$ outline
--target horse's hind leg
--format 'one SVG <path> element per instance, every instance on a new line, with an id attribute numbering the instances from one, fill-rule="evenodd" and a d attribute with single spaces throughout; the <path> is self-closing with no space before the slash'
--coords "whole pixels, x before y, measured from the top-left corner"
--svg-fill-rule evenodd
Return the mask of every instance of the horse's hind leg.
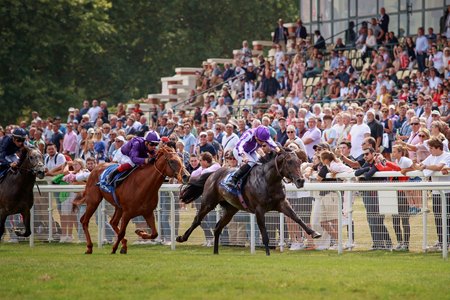
<path id="1" fill-rule="evenodd" d="M 118 233 L 119 235 L 119 230 L 120 230 L 118 226 L 119 223 L 122 215 L 122 209 L 116 207 L 113 215 L 111 219 L 110 220 L 110 224 L 114 231 L 115 231 L 117 237 Z"/>
<path id="2" fill-rule="evenodd" d="M 210 211 L 214 209 L 217 204 L 217 201 L 212 204 L 205 204 L 205 199 L 204 197 L 201 206 L 190 227 L 183 235 L 184 236 L 179 236 L 176 238 L 177 242 L 181 243 L 187 241 L 192 232 L 194 231 L 196 227 L 198 227 L 203 219 Z"/>
<path id="3" fill-rule="evenodd" d="M 27 209 L 21 213 L 23 220 L 23 221 L 25 227 L 25 231 L 23 232 L 20 230 L 15 229 L 15 233 L 17 236 L 26 237 L 27 237 L 31 235 L 30 218 L 30 211 L 31 210 Z"/>
<path id="4" fill-rule="evenodd" d="M 231 220 L 233 216 L 237 213 L 238 209 L 233 206 L 227 202 L 223 204 L 223 209 L 224 207 L 225 211 L 223 215 L 219 221 L 217 223 L 214 232 L 214 254 L 218 254 L 218 247 L 220 234 L 221 234 L 223 229 Z"/>
<path id="5" fill-rule="evenodd" d="M 299 218 L 292 208 L 288 201 L 284 200 L 281 204 L 280 202 L 280 207 L 279 212 L 284 213 L 285 215 L 293 220 L 301 226 L 305 231 L 310 236 L 315 239 L 321 237 L 321 234 L 306 225 L 301 218 Z"/>
<path id="6" fill-rule="evenodd" d="M 151 230 L 151 234 L 149 234 L 141 230 L 136 230 L 136 232 L 141 238 L 146 239 L 156 239 L 154 238 L 158 237 L 158 232 L 156 227 L 155 220 L 154 212 L 152 210 L 152 212 L 145 216 L 144 217 L 147 223 L 147 224 Z"/>
<path id="7" fill-rule="evenodd" d="M 262 240 L 265 247 L 267 257 L 268 256 L 270 255 L 269 243 L 269 239 L 265 223 L 265 217 L 264 219 L 265 212 L 262 208 L 258 207 L 255 212 L 257 223 L 260 230 L 260 232 L 262 236 Z"/>
<path id="8" fill-rule="evenodd" d="M 130 219 L 129 215 L 126 212 L 122 217 L 120 229 L 117 239 L 113 246 L 113 248 L 111 254 L 115 254 L 118 248 L 119 243 L 123 242 L 122 243 L 122 247 L 120 253 L 122 254 L 126 254 L 127 252 L 127 240 L 123 237 L 125 237 L 126 229 Z"/>

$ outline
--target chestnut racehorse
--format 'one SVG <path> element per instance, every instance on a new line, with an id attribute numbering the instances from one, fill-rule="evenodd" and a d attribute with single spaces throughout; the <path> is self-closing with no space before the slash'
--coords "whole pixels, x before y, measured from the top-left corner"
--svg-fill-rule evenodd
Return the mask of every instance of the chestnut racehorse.
<path id="1" fill-rule="evenodd" d="M 136 216 L 143 216 L 151 230 L 151 234 L 139 233 L 145 238 L 155 239 L 158 235 L 155 224 L 154 211 L 158 202 L 158 192 L 166 176 L 177 178 L 179 182 L 185 180 L 188 175 L 178 154 L 171 147 L 163 146 L 158 150 L 154 164 L 142 166 L 138 168 L 116 188 L 116 193 L 118 204 L 114 201 L 112 194 L 102 191 L 97 184 L 100 176 L 106 167 L 112 164 L 100 164 L 90 174 L 85 190 L 81 199 L 74 200 L 75 206 L 85 203 L 87 205 L 85 214 L 81 217 L 80 222 L 82 223 L 87 242 L 87 247 L 86 254 L 92 254 L 93 245 L 88 228 L 90 219 L 101 202 L 103 198 L 115 207 L 115 213 L 109 222 L 117 235 L 117 239 L 113 246 L 112 254 L 116 253 L 119 243 L 122 242 L 121 254 L 127 253 L 127 240 L 124 238 L 129 221 Z M 121 219 L 120 230 L 118 224 Z"/>

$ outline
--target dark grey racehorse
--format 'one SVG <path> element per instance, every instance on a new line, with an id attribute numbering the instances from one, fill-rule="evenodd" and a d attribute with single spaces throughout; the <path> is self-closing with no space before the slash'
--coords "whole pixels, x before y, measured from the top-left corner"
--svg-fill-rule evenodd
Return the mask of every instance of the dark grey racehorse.
<path id="1" fill-rule="evenodd" d="M 287 200 L 284 186 L 282 182 L 283 178 L 288 178 L 299 188 L 303 188 L 304 182 L 300 169 L 301 162 L 307 160 L 304 152 L 294 152 L 289 149 L 282 149 L 280 153 L 270 152 L 260 160 L 261 164 L 254 167 L 251 171 L 243 190 L 244 205 L 238 197 L 227 191 L 221 183 L 232 170 L 228 168 L 222 168 L 213 173 L 203 175 L 197 180 L 193 179 L 191 184 L 186 189 L 182 189 L 180 197 L 183 202 L 190 203 L 202 194 L 201 206 L 190 228 L 181 236 L 176 237 L 178 242 L 186 242 L 193 231 L 201 222 L 204 217 L 219 204 L 223 207 L 224 213 L 214 229 L 214 254 L 218 254 L 218 242 L 222 230 L 239 210 L 245 210 L 255 214 L 267 255 L 270 255 L 269 241 L 264 218 L 265 213 L 271 210 L 281 212 L 296 222 L 310 235 L 314 238 L 318 238 L 322 235 L 306 225 L 296 214 Z"/>
<path id="2" fill-rule="evenodd" d="M 24 237 L 28 237 L 31 233 L 30 224 L 30 210 L 34 204 L 33 191 L 37 175 L 40 179 L 44 178 L 45 172 L 42 153 L 37 149 L 25 146 L 21 150 L 17 168 L 8 172 L 3 180 L 0 184 L 0 240 L 3 235 L 5 227 L 5 223 L 7 216 L 20 213 L 22 216 L 25 227 L 25 231 L 19 230 L 16 231 L 16 235 Z"/>

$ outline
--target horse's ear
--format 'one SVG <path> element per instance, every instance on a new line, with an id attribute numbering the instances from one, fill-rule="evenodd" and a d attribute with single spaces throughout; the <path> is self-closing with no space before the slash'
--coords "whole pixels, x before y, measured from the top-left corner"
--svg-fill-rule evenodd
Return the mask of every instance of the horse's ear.
<path id="1" fill-rule="evenodd" d="M 301 161 L 302 162 L 307 162 L 308 160 L 306 153 L 302 150 L 299 150 L 295 151 L 295 152 L 297 156 Z"/>

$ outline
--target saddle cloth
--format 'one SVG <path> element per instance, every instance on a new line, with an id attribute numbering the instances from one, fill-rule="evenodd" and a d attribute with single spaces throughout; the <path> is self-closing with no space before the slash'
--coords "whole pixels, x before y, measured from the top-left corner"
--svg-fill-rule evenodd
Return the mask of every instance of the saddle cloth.
<path id="1" fill-rule="evenodd" d="M 113 172 L 118 168 L 119 164 L 115 164 L 110 166 L 109 166 L 101 173 L 99 177 L 99 181 L 97 184 L 100 188 L 103 191 L 112 194 L 114 199 L 115 203 L 120 207 L 115 191 L 118 186 L 136 169 L 137 169 L 137 166 L 136 166 L 129 170 L 127 170 L 123 172 L 117 173 L 110 184 L 108 181 L 109 174 Z"/>

